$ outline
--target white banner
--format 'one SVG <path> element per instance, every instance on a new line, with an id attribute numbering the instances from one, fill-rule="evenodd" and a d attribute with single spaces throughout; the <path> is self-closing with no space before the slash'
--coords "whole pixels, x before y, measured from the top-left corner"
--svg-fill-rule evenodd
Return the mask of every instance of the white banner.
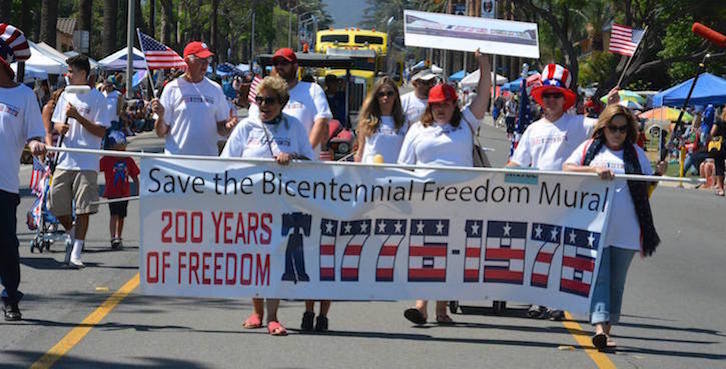
<path id="1" fill-rule="evenodd" d="M 534 303 L 581 313 L 588 312 L 588 299 L 596 277 L 597 258 L 614 193 L 607 182 L 591 177 L 518 174 L 477 170 L 416 170 L 350 165 L 333 165 L 305 162 L 283 167 L 272 162 L 258 163 L 143 158 L 141 164 L 141 290 L 146 294 L 217 297 L 271 297 L 297 299 L 370 300 L 410 300 L 420 298 L 444 300 L 502 300 Z"/>
<path id="2" fill-rule="evenodd" d="M 446 14 L 404 10 L 404 34 L 406 46 L 410 46 L 473 52 L 478 48 L 484 53 L 491 54 L 526 57 L 538 59 L 540 55 L 538 43 L 538 28 L 536 23 L 532 23 L 463 16 Z"/>

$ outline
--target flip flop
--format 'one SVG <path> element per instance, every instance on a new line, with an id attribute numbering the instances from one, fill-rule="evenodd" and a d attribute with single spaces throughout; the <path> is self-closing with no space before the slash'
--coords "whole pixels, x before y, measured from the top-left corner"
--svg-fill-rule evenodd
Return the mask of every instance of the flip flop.
<path id="1" fill-rule="evenodd" d="M 721 196 L 723 197 L 725 195 L 724 190 L 716 190 L 715 194 L 717 195 L 715 196 Z"/>
<path id="2" fill-rule="evenodd" d="M 243 324 L 243 328 L 248 329 L 254 329 L 261 328 L 262 326 L 261 317 L 259 314 L 253 313 L 245 320 Z"/>
<path id="3" fill-rule="evenodd" d="M 426 318 L 421 311 L 415 308 L 409 308 L 404 311 L 404 317 L 408 320 L 415 324 L 419 325 L 423 325 L 426 324 Z"/>
<path id="4" fill-rule="evenodd" d="M 437 315 L 436 317 L 436 320 L 437 324 L 442 325 L 454 325 L 455 323 L 451 317 L 445 314 L 441 315 Z"/>
<path id="5" fill-rule="evenodd" d="M 267 325 L 268 333 L 273 336 L 286 336 L 288 333 L 284 326 L 283 326 L 277 321 L 270 321 Z"/>
<path id="6" fill-rule="evenodd" d="M 608 349 L 615 349 L 617 346 L 617 342 L 608 337 L 606 346 L 607 346 Z"/>
<path id="7" fill-rule="evenodd" d="M 592 337 L 592 343 L 594 347 L 600 351 L 604 350 L 607 346 L 607 335 L 604 333 L 598 333 L 593 336 Z"/>

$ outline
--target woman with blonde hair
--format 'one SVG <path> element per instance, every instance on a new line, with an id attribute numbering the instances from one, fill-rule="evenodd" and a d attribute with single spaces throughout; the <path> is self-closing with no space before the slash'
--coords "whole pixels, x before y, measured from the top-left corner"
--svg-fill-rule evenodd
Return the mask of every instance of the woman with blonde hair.
<path id="1" fill-rule="evenodd" d="M 368 95 L 363 104 L 360 113 L 357 127 L 358 147 L 355 157 L 356 162 L 373 163 L 376 156 L 382 157 L 384 163 L 395 163 L 408 128 L 403 111 L 397 86 L 390 77 L 385 76 L 377 80 L 372 90 Z"/>
<path id="2" fill-rule="evenodd" d="M 220 156 L 225 157 L 260 158 L 274 158 L 278 164 L 289 165 L 294 158 L 312 159 L 315 155 L 308 139 L 308 135 L 301 122 L 294 117 L 281 112 L 289 98 L 287 84 L 281 77 L 265 77 L 259 85 L 255 101 L 259 108 L 259 115 L 249 116 L 240 122 L 233 130 Z M 243 322 L 243 327 L 247 329 L 261 328 L 266 304 L 267 310 L 267 327 L 269 335 L 278 336 L 287 335 L 287 329 L 278 321 L 277 314 L 280 299 L 271 299 L 253 298 L 254 312 Z"/>
<path id="3" fill-rule="evenodd" d="M 599 350 L 611 349 L 615 348 L 615 343 L 610 337 L 611 326 L 619 321 L 624 288 L 628 269 L 634 255 L 638 252 L 643 256 L 651 256 L 660 242 L 659 237 L 655 229 L 649 199 L 649 184 L 643 181 L 617 180 L 617 176 L 623 174 L 637 174 L 652 175 L 653 171 L 644 151 L 636 144 L 638 135 L 638 122 L 634 115 L 625 107 L 614 104 L 608 106 L 600 116 L 595 126 L 591 139 L 581 144 L 565 162 L 562 170 L 573 172 L 595 173 L 605 180 L 615 180 L 615 193 L 612 205 L 606 243 L 601 246 L 600 266 L 592 295 L 590 308 L 591 322 L 595 327 L 595 334 L 592 338 L 593 345 Z M 662 175 L 668 166 L 662 160 L 657 166 L 655 175 Z"/>

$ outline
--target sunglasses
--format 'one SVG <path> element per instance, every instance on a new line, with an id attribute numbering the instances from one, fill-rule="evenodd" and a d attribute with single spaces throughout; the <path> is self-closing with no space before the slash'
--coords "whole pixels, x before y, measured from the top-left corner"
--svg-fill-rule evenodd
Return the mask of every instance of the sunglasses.
<path id="1" fill-rule="evenodd" d="M 390 90 L 385 92 L 382 91 L 377 93 L 376 95 L 378 98 L 387 97 L 393 97 L 395 94 L 395 92 Z"/>
<path id="2" fill-rule="evenodd" d="M 269 105 L 275 104 L 278 102 L 278 98 L 274 97 L 268 97 L 256 96 L 255 98 L 255 102 L 259 105 Z"/>
<path id="3" fill-rule="evenodd" d="M 561 93 L 543 93 L 542 96 L 542 98 L 554 98 L 558 99 L 563 97 L 564 95 Z"/>
<path id="4" fill-rule="evenodd" d="M 619 132 L 624 134 L 627 133 L 628 130 L 628 126 L 627 125 L 617 126 L 612 125 L 608 125 L 607 128 L 611 133 L 615 133 Z"/>
<path id="5" fill-rule="evenodd" d="M 190 55 L 189 57 L 190 61 L 195 62 L 203 62 L 208 64 L 211 63 L 212 59 L 212 57 L 205 58 L 201 58 L 194 55 Z"/>

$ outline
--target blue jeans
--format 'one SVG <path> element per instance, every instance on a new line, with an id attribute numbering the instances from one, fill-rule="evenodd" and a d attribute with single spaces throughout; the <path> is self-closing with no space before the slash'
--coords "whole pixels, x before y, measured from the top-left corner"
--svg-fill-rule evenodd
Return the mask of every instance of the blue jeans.
<path id="1" fill-rule="evenodd" d="M 627 272 L 630 264 L 637 251 L 619 248 L 611 246 L 603 249 L 597 278 L 590 305 L 591 322 L 593 325 L 603 323 L 616 324 L 619 320 L 622 303 L 622 299 L 626 280 Z"/>

